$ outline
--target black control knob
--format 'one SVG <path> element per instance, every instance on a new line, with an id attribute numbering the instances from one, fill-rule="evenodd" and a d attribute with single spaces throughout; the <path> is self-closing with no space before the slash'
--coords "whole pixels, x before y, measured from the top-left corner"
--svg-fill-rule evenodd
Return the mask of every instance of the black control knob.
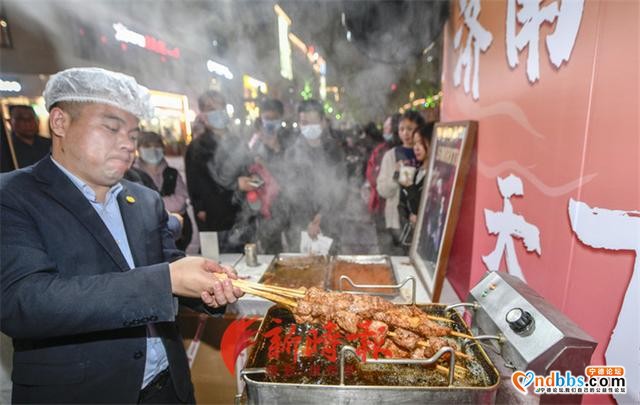
<path id="1" fill-rule="evenodd" d="M 513 331 L 518 334 L 528 334 L 532 329 L 534 322 L 534 320 L 530 313 L 519 308 L 513 308 L 507 312 L 505 319 L 508 324 Z"/>

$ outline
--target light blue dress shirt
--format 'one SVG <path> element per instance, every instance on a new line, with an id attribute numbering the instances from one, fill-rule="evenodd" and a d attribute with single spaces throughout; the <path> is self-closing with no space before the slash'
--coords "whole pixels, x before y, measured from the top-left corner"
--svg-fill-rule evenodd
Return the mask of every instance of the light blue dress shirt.
<path id="1" fill-rule="evenodd" d="M 135 268 L 134 262 L 128 241 L 117 199 L 118 194 L 122 191 L 123 187 L 120 183 L 113 186 L 107 193 L 104 203 L 97 202 L 95 192 L 84 182 L 66 169 L 52 158 L 53 162 L 73 183 L 90 203 L 104 223 L 113 237 L 131 269 Z M 160 338 L 158 337 L 153 324 L 148 324 L 147 330 L 146 361 L 142 388 L 149 384 L 155 376 L 168 367 L 168 360 L 165 349 Z"/>

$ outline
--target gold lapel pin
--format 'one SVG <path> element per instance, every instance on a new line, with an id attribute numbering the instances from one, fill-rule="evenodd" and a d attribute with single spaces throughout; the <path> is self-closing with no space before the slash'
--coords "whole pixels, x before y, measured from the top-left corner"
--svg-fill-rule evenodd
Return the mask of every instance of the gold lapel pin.
<path id="1" fill-rule="evenodd" d="M 128 203 L 132 204 L 136 202 L 135 198 L 132 196 L 129 195 L 125 197 L 125 199 Z"/>

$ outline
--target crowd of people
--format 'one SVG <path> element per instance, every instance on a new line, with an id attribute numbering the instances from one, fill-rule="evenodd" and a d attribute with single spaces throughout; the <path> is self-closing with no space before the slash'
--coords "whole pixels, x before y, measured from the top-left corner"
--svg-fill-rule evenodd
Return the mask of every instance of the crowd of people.
<path id="1" fill-rule="evenodd" d="M 260 102 L 260 116 L 255 125 L 256 131 L 248 137 L 235 132 L 226 110 L 226 99 L 220 92 L 211 90 L 202 94 L 198 101 L 199 112 L 193 125 L 193 140 L 188 146 L 185 156 L 186 187 L 192 205 L 198 232 L 217 232 L 220 253 L 241 252 L 246 243 L 256 243 L 260 253 L 299 252 L 304 234 L 314 241 L 321 234 L 334 240 L 330 252 L 340 252 L 347 201 L 354 191 L 362 188 L 372 220 L 376 225 L 378 252 L 399 255 L 406 254 L 418 208 L 422 183 L 428 159 L 428 148 L 433 124 L 426 122 L 416 110 L 392 115 L 385 120 L 381 132 L 373 121 L 360 129 L 341 131 L 334 129 L 325 114 L 323 104 L 313 99 L 301 101 L 297 107 L 297 131 L 284 124 L 284 107 L 282 101 L 267 98 Z M 139 160 L 143 161 L 135 167 L 155 174 L 155 184 L 159 189 L 161 181 L 153 162 L 148 162 L 144 151 L 139 149 Z M 183 205 L 168 208 L 170 212 L 182 215 L 186 212 Z M 157 155 L 162 154 L 158 139 L 156 148 Z M 182 193 L 184 188 L 178 187 L 175 192 Z M 154 155 L 154 161 L 162 158 Z"/>
<path id="2" fill-rule="evenodd" d="M 398 255 L 406 254 L 419 205 L 433 123 L 426 123 L 421 114 L 411 110 L 386 117 L 381 128 L 373 122 L 348 131 L 335 130 L 325 115 L 323 104 L 313 99 L 301 101 L 297 108 L 297 131 L 283 124 L 285 111 L 282 101 L 266 98 L 260 102 L 260 116 L 250 137 L 235 132 L 226 109 L 226 100 L 222 93 L 210 89 L 198 98 L 199 113 L 193 124 L 193 140 L 188 146 L 185 156 L 185 178 L 166 162 L 163 137 L 155 132 L 141 132 L 137 141 L 137 157 L 124 178 L 143 184 L 159 193 L 169 214 L 169 225 L 178 248 L 185 251 L 197 232 L 216 232 L 220 253 L 241 252 L 246 243 L 257 243 L 259 253 L 299 252 L 303 231 L 313 240 L 322 235 L 333 239 L 332 252 L 339 252 L 346 204 L 352 191 L 360 189 L 375 227 L 379 253 Z M 2 172 L 33 164 L 50 153 L 51 141 L 38 134 L 38 118 L 31 106 L 17 105 L 10 108 L 11 135 L 3 136 Z M 188 204 L 192 204 L 195 230 L 188 212 Z"/>

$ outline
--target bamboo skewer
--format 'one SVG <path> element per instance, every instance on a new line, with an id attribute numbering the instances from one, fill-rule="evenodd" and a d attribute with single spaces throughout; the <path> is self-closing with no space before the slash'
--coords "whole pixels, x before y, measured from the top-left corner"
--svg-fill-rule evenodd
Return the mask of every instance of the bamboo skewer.
<path id="1" fill-rule="evenodd" d="M 238 283 L 232 282 L 233 285 L 239 288 L 244 292 L 259 296 L 266 299 L 290 308 L 294 308 L 297 306 L 297 302 L 295 300 L 276 294 L 271 293 L 266 291 L 255 289 L 249 286 Z"/>
<path id="2" fill-rule="evenodd" d="M 445 318 L 431 315 L 427 315 L 427 316 L 430 320 L 435 321 L 447 323 L 454 323 L 454 321 L 450 319 Z"/>
<path id="3" fill-rule="evenodd" d="M 474 339 L 476 338 L 470 335 L 466 334 L 465 334 L 455 331 L 452 330 L 450 333 L 450 335 L 462 338 L 470 339 Z"/>
<path id="4" fill-rule="evenodd" d="M 257 283 L 253 283 L 241 280 L 237 280 L 240 281 L 236 284 L 247 286 L 256 290 L 258 290 L 275 293 L 285 296 L 289 298 L 304 298 L 305 292 L 301 290 L 284 288 L 285 287 L 271 286 Z"/>
<path id="5" fill-rule="evenodd" d="M 449 368 L 445 367 L 441 365 L 436 365 L 436 370 L 441 373 L 447 376 L 449 375 Z M 464 375 L 462 375 L 458 372 L 455 369 L 454 372 L 454 377 L 455 377 L 459 379 L 464 377 Z"/>

